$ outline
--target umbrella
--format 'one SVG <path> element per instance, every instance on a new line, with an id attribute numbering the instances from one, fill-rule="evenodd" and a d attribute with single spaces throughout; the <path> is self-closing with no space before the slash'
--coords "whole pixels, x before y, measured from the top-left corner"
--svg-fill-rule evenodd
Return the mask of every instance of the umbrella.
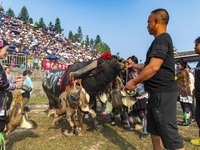
<path id="1" fill-rule="evenodd" d="M 48 55 L 47 59 L 52 60 L 57 60 L 59 58 L 57 56 L 53 55 L 49 56 Z"/>
<path id="2" fill-rule="evenodd" d="M 12 31 L 15 35 L 19 35 L 20 33 L 20 31 L 16 30 L 12 30 Z"/>

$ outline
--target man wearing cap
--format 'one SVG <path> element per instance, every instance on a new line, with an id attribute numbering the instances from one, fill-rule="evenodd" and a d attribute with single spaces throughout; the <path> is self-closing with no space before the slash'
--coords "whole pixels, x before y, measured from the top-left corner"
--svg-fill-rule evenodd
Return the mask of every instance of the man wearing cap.
<path id="1" fill-rule="evenodd" d="M 30 92 L 32 91 L 33 87 L 33 85 L 32 80 L 30 76 L 32 73 L 30 70 L 26 70 L 23 72 L 23 76 L 25 76 L 25 79 L 23 83 L 24 87 L 26 86 L 28 88 L 21 89 L 20 92 L 22 93 L 23 99 L 25 103 L 24 111 L 30 111 L 28 107 L 28 105 L 30 97 Z"/>

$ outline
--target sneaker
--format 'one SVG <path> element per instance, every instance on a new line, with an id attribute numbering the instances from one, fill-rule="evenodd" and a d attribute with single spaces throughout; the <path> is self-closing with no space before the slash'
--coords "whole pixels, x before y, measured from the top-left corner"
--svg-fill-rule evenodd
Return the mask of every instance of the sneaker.
<path id="1" fill-rule="evenodd" d="M 194 122 L 197 120 L 193 119 L 190 121 Z"/>
<path id="2" fill-rule="evenodd" d="M 111 126 L 115 126 L 116 125 L 114 121 L 113 120 L 110 124 Z"/>
<path id="3" fill-rule="evenodd" d="M 139 139 L 144 139 L 148 137 L 149 134 L 147 133 L 141 133 L 139 137 L 141 138 Z"/>
<path id="4" fill-rule="evenodd" d="M 181 123 L 180 123 L 177 125 L 184 126 L 190 126 L 192 124 L 189 122 L 187 123 L 183 122 Z"/>
<path id="5" fill-rule="evenodd" d="M 189 141 L 194 145 L 200 145 L 200 138 L 196 139 Z"/>

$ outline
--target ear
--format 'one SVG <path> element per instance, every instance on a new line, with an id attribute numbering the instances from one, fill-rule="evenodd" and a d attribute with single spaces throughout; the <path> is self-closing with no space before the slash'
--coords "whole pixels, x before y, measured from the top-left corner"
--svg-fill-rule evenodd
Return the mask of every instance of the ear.
<path id="1" fill-rule="evenodd" d="M 159 24 L 161 21 L 159 18 L 155 18 L 154 23 L 155 21 L 155 26 Z"/>

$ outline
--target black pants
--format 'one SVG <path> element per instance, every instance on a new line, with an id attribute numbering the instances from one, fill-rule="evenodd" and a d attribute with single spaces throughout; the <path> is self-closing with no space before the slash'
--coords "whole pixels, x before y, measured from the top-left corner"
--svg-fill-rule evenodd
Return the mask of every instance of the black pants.
<path id="1" fill-rule="evenodd" d="M 200 101 L 196 100 L 196 105 L 195 116 L 196 122 L 198 126 L 199 130 L 199 137 L 200 135 Z"/>
<path id="2" fill-rule="evenodd" d="M 5 116 L 1 116 L 0 119 L 0 132 L 3 132 L 6 124 Z"/>
<path id="3" fill-rule="evenodd" d="M 6 105 L 6 110 L 8 110 L 9 109 L 13 99 L 13 95 L 12 92 L 8 91 L 7 90 L 7 95 L 8 99 Z"/>

